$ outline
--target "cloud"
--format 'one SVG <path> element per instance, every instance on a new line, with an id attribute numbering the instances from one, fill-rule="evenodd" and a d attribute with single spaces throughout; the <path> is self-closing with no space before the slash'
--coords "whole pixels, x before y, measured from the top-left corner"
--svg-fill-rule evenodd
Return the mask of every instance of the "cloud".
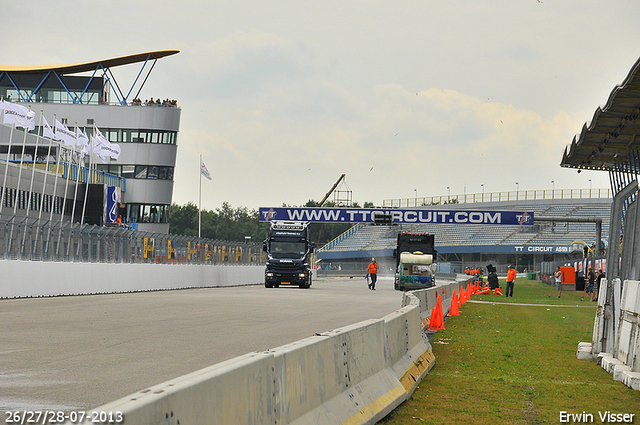
<path id="1" fill-rule="evenodd" d="M 259 95 L 269 85 L 297 79 L 309 74 L 312 61 L 312 52 L 301 43 L 297 43 L 269 32 L 254 29 L 247 31 L 237 31 L 217 40 L 183 45 L 181 49 L 183 57 L 179 66 L 189 69 L 190 79 L 184 82 L 193 94 L 219 101 L 226 99 Z"/>
<path id="2" fill-rule="evenodd" d="M 233 190 L 221 189 L 230 203 L 256 207 L 262 205 L 299 204 L 322 195 L 323 188 L 317 188 L 319 179 L 332 180 L 344 172 L 355 193 L 353 198 L 361 203 L 367 200 L 380 202 L 382 198 L 397 198 L 400 184 L 442 187 L 458 187 L 460 193 L 466 184 L 479 186 L 480 178 L 487 189 L 503 190 L 505 175 L 520 176 L 524 173 L 534 174 L 560 159 L 561 147 L 581 126 L 583 122 L 562 111 L 547 119 L 535 112 L 496 102 L 489 102 L 452 90 L 434 88 L 417 93 L 408 91 L 398 84 L 377 85 L 363 102 L 355 102 L 347 89 L 325 84 L 327 95 L 313 97 L 304 113 L 291 112 L 290 106 L 301 100 L 298 95 L 267 93 L 273 103 L 281 106 L 276 110 L 255 110 L 250 114 L 240 109 L 227 114 L 219 124 L 208 131 L 186 131 L 181 137 L 179 158 L 189 150 L 195 158 L 195 150 L 206 153 L 209 169 L 223 179 L 231 178 Z M 289 194 L 275 202 L 263 192 L 272 187 Z M 348 112 L 332 113 L 332 103 Z M 256 186 L 256 179 L 269 182 L 264 186 Z M 258 177 L 248 170 L 257 170 Z M 256 204 L 260 199 L 267 204 Z"/>

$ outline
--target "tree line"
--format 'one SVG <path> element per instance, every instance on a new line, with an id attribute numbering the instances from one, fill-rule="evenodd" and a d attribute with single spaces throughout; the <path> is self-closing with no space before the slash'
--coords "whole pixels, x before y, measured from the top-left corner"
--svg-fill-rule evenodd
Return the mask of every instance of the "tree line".
<path id="1" fill-rule="evenodd" d="M 259 221 L 259 210 L 245 207 L 232 207 L 228 202 L 224 202 L 221 207 L 211 210 L 201 210 L 201 237 L 205 238 L 232 241 L 244 242 L 247 236 L 251 236 L 251 242 L 260 243 L 265 239 L 270 223 Z M 177 235 L 198 236 L 198 207 L 190 201 L 182 206 L 172 203 L 169 219 L 169 233 Z M 310 238 L 320 247 L 332 240 L 350 228 L 354 224 L 348 223 L 310 223 Z M 310 199 L 303 207 L 317 207 L 319 203 Z M 364 208 L 373 208 L 373 203 L 365 201 Z M 333 202 L 326 202 L 323 207 L 334 207 Z M 353 208 L 361 208 L 358 204 L 354 202 Z"/>

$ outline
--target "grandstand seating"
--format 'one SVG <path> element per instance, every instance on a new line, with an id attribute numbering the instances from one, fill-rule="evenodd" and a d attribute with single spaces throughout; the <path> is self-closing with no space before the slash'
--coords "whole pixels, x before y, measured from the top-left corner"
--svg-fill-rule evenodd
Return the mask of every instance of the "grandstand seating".
<path id="1" fill-rule="evenodd" d="M 533 226 L 460 224 L 421 224 L 384 226 L 362 225 L 349 236 L 334 244 L 328 251 L 354 251 L 378 249 L 390 249 L 395 247 L 398 233 L 406 231 L 413 233 L 420 233 L 424 232 L 435 235 L 436 246 L 511 245 L 569 245 L 575 241 L 595 242 L 595 223 L 556 222 L 538 222 Z M 536 217 L 602 218 L 602 236 L 606 241 L 609 232 L 611 201 L 606 199 L 547 199 L 545 200 L 511 201 L 469 204 L 452 204 L 423 207 L 430 210 L 460 210 L 533 212 Z"/>

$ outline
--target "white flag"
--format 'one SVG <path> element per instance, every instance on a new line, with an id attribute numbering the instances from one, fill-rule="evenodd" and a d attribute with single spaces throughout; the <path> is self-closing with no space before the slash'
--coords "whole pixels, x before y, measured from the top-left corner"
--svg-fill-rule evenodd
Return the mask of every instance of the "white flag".
<path id="1" fill-rule="evenodd" d="M 120 146 L 119 145 L 108 142 L 108 145 L 102 145 L 102 153 L 104 156 L 108 156 L 112 158 L 117 160 L 119 157 L 121 150 Z"/>
<path id="2" fill-rule="evenodd" d="M 107 162 L 103 155 L 102 156 L 101 142 L 99 138 L 95 136 L 92 136 L 91 142 L 93 147 L 93 151 L 96 156 L 100 159 L 102 163 L 106 163 Z"/>
<path id="3" fill-rule="evenodd" d="M 201 164 L 200 171 L 201 169 L 201 174 L 207 178 L 207 179 L 212 180 L 212 178 L 207 168 L 202 160 L 201 159 Z"/>
<path id="4" fill-rule="evenodd" d="M 43 137 L 47 137 L 54 140 L 56 139 L 55 135 L 52 128 L 51 127 L 44 116 L 43 117 Z"/>
<path id="5" fill-rule="evenodd" d="M 94 152 L 99 153 L 102 160 L 105 157 L 110 157 L 117 160 L 121 152 L 121 148 L 118 144 L 112 143 L 105 138 L 96 127 L 96 137 L 98 145 L 94 147 Z"/>
<path id="6" fill-rule="evenodd" d="M 76 150 L 81 153 L 80 154 L 83 158 L 89 151 L 89 140 L 88 138 L 82 131 L 78 126 L 76 129 L 76 145 L 77 149 Z"/>
<path id="7" fill-rule="evenodd" d="M 3 102 L 2 106 L 4 113 L 4 124 L 9 124 L 14 123 L 16 127 L 20 127 L 25 129 L 28 131 L 35 129 L 35 113 L 24 106 L 8 102 Z"/>
<path id="8" fill-rule="evenodd" d="M 76 145 L 77 138 L 75 133 L 69 130 L 65 125 L 61 123 L 56 119 L 55 126 L 55 135 L 57 140 L 61 140 L 65 145 L 67 147 L 73 149 Z"/>

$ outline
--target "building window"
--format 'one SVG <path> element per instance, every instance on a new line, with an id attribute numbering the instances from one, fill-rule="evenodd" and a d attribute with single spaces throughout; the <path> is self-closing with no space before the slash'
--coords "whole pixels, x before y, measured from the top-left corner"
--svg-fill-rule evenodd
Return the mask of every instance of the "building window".
<path id="1" fill-rule="evenodd" d="M 127 205 L 127 215 L 130 220 L 135 220 L 139 223 L 167 223 L 170 205 L 148 204 L 135 204 L 131 203 Z"/>
<path id="2" fill-rule="evenodd" d="M 135 174 L 135 178 L 138 179 L 146 179 L 148 170 L 147 166 L 136 166 Z"/>
<path id="3" fill-rule="evenodd" d="M 124 165 L 102 164 L 97 164 L 97 170 L 103 172 L 111 174 L 119 177 L 131 179 L 131 178 L 142 179 L 172 180 L 173 178 L 174 167 L 167 166 L 141 165 Z"/>
<path id="4" fill-rule="evenodd" d="M 135 166 L 133 165 L 122 165 L 121 177 L 126 178 L 134 178 L 135 174 Z"/>

